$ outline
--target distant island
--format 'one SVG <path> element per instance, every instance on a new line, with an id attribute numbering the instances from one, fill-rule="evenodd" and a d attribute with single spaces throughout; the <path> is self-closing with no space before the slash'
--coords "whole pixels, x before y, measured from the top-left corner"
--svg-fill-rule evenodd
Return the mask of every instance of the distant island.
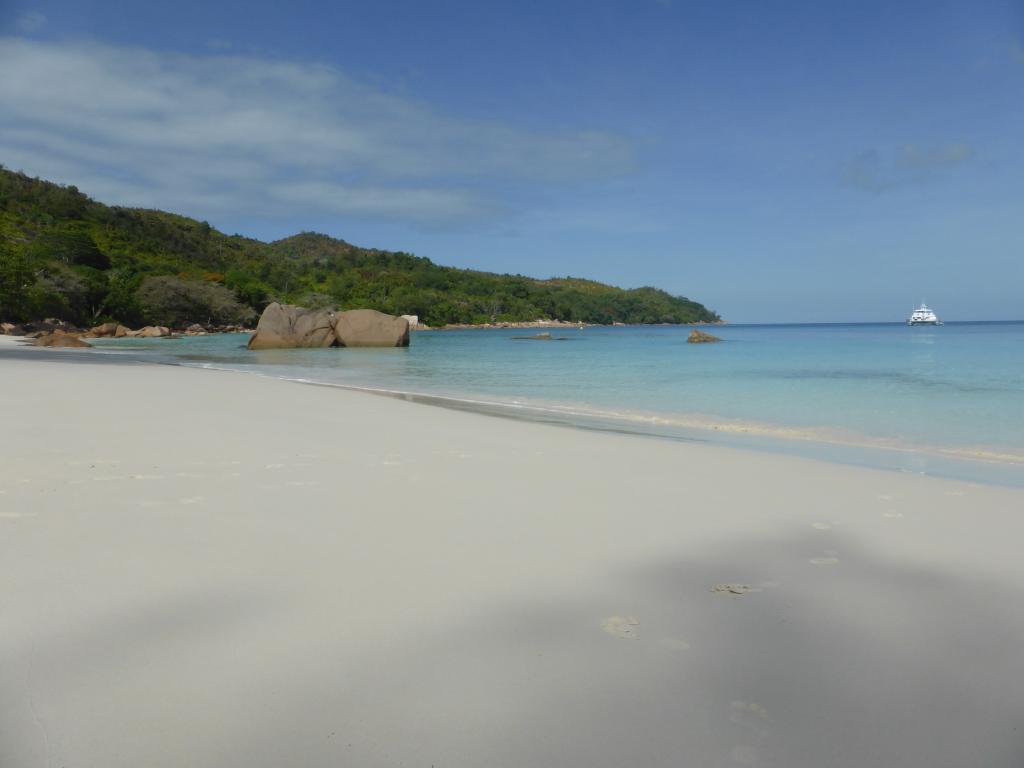
<path id="1" fill-rule="evenodd" d="M 271 301 L 311 307 L 368 308 L 395 315 L 416 315 L 429 326 L 521 323 L 540 319 L 593 324 L 686 323 L 720 322 L 719 316 L 698 302 L 651 287 L 623 289 L 580 278 L 540 279 L 441 266 L 411 254 L 358 247 L 322 234 L 304 233 L 270 243 L 220 232 L 207 223 L 162 211 L 108 206 L 94 201 L 73 186 L 61 186 L 0 167 L 0 319 L 15 323 L 55 317 L 84 327 L 111 320 L 133 326 L 154 325 L 183 328 L 195 322 L 211 326 L 250 324 Z"/>

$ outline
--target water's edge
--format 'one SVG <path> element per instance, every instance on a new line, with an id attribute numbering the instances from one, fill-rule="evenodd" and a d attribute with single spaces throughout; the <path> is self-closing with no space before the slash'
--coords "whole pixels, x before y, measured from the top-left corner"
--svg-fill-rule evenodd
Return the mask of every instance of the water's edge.
<path id="1" fill-rule="evenodd" d="M 401 388 L 346 383 L 274 372 L 273 366 L 252 370 L 184 359 L 155 359 L 151 351 L 102 345 L 90 350 L 50 350 L 10 347 L 0 350 L 0 360 L 7 357 L 68 362 L 143 363 L 252 374 L 291 382 L 385 396 L 421 404 L 491 416 L 594 431 L 739 448 L 760 452 L 779 453 L 828 462 L 1018 488 L 1024 487 L 1024 456 L 967 447 L 909 444 L 838 430 L 812 429 L 709 417 L 702 414 L 662 414 L 605 409 L 579 404 L 525 402 L 510 395 L 469 396 L 441 394 Z"/>
<path id="2" fill-rule="evenodd" d="M 536 406 L 515 402 L 446 396 L 405 390 L 349 385 L 300 377 L 278 376 L 263 372 L 192 363 L 141 361 L 147 363 L 253 375 L 299 384 L 381 396 L 413 403 L 488 416 L 584 430 L 680 442 L 707 444 L 767 453 L 777 453 L 830 463 L 1024 489 L 1024 464 L 1019 457 L 975 456 L 955 449 L 919 446 L 888 446 L 876 444 L 824 440 L 809 436 L 787 436 L 785 427 L 773 434 L 762 425 L 739 426 L 734 424 L 698 425 L 681 426 L 667 422 L 660 424 L 653 421 L 635 422 L 584 410 Z"/>

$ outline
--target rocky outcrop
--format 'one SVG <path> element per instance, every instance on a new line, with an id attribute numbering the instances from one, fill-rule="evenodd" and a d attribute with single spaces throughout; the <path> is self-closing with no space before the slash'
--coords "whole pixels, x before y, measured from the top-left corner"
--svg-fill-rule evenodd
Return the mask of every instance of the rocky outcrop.
<path id="1" fill-rule="evenodd" d="M 704 343 L 721 342 L 720 338 L 702 331 L 695 329 L 690 332 L 687 341 L 690 343 Z"/>
<path id="2" fill-rule="evenodd" d="M 117 330 L 119 324 L 112 322 L 108 322 L 96 326 L 90 329 L 87 335 L 93 337 L 113 337 Z"/>
<path id="3" fill-rule="evenodd" d="M 334 332 L 337 346 L 350 347 L 403 347 L 409 345 L 409 322 L 403 317 L 396 317 L 369 309 L 360 309 L 338 313 L 335 317 Z"/>
<path id="4" fill-rule="evenodd" d="M 248 342 L 248 349 L 289 348 L 317 348 L 335 346 L 336 342 L 334 331 L 334 313 L 330 310 L 314 310 L 291 305 L 283 305 L 273 302 L 265 309 L 260 318 L 256 330 Z"/>
<path id="5" fill-rule="evenodd" d="M 147 326 L 137 331 L 133 332 L 129 331 L 127 335 L 145 338 L 154 338 L 167 337 L 171 335 L 171 332 L 169 328 L 164 326 Z"/>
<path id="6" fill-rule="evenodd" d="M 272 303 L 264 311 L 248 344 L 249 349 L 347 347 L 396 347 L 409 345 L 409 324 L 406 319 L 367 309 L 353 310 L 339 313 L 325 309 L 316 310 Z"/>
<path id="7" fill-rule="evenodd" d="M 121 338 L 125 337 L 130 333 L 134 333 L 128 327 L 121 325 L 117 325 L 114 335 L 115 338 Z"/>
<path id="8" fill-rule="evenodd" d="M 52 333 L 46 333 L 35 338 L 34 346 L 47 347 L 76 348 L 87 348 L 92 346 L 73 333 L 67 333 L 59 329 L 55 329 Z"/>
<path id="9" fill-rule="evenodd" d="M 25 335 L 26 331 L 22 326 L 14 323 L 5 322 L 0 324 L 0 334 L 16 336 L 21 336 Z"/>

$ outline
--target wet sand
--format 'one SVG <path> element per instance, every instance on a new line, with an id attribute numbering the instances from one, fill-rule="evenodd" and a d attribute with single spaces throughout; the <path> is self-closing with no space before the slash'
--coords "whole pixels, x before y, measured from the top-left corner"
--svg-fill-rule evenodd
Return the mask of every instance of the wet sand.
<path id="1" fill-rule="evenodd" d="M 0 362 L 4 407 L 0 461 L 0 766 L 553 766 L 1000 767 L 1024 764 L 1024 556 L 1024 492 L 726 448 L 523 423 L 369 395 L 223 372 L 131 364 L 95 364 L 73 350 Z"/>

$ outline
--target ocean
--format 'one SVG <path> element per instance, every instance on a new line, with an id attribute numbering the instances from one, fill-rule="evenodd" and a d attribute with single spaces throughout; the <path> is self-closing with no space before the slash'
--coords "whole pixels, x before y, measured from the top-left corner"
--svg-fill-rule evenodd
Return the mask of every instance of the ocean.
<path id="1" fill-rule="evenodd" d="M 529 339 L 541 329 L 490 329 L 416 332 L 406 349 L 340 349 L 247 351 L 243 334 L 172 339 L 99 340 L 99 352 L 157 362 L 244 371 L 305 382 L 372 390 L 452 407 L 484 411 L 491 414 L 674 439 L 708 441 L 891 469 L 1024 486 L 1024 322 L 978 322 L 914 328 L 899 324 L 728 325 L 706 329 L 724 339 L 721 344 L 687 344 L 688 327 L 642 326 L 550 329 L 552 340 Z"/>

